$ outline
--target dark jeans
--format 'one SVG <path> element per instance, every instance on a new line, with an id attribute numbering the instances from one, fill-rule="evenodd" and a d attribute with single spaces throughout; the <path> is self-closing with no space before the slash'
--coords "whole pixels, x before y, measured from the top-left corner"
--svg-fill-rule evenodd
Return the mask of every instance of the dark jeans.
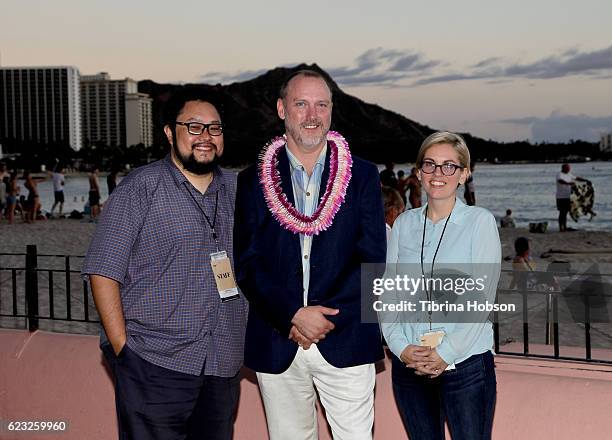
<path id="1" fill-rule="evenodd" d="M 456 365 L 456 370 L 447 371 L 435 379 L 415 375 L 415 369 L 408 368 L 397 358 L 393 356 L 392 374 L 394 394 L 400 411 L 405 428 L 411 440 L 435 440 L 444 439 L 444 421 L 446 417 L 453 440 L 485 440 L 491 438 L 492 427 L 496 397 L 496 378 L 494 368 L 493 356 L 489 351 L 483 354 L 475 355 Z"/>
<path id="2" fill-rule="evenodd" d="M 195 376 L 166 369 L 147 362 L 125 346 L 119 355 L 115 355 L 109 343 L 102 347 L 103 352 L 113 374 L 120 440 L 148 440 L 199 439 L 230 440 L 233 435 L 233 427 L 239 394 L 239 376 L 228 378 L 205 375 Z"/>
<path id="3" fill-rule="evenodd" d="M 562 231 L 567 229 L 567 216 L 570 211 L 571 207 L 571 199 L 556 199 L 556 204 L 559 211 L 559 215 L 558 219 L 559 225 L 560 230 Z"/>

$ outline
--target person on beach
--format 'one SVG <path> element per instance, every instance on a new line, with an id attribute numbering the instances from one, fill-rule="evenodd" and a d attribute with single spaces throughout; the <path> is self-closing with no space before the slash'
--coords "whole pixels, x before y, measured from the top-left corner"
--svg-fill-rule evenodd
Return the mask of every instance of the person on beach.
<path id="1" fill-rule="evenodd" d="M 503 228 L 515 228 L 516 226 L 514 219 L 512 217 L 512 212 L 511 208 L 506 210 L 506 215 L 500 219 L 500 227 Z"/>
<path id="2" fill-rule="evenodd" d="M 516 288 L 521 291 L 530 290 L 559 290 L 559 284 L 553 273 L 558 267 L 564 267 L 564 263 L 557 262 L 553 262 L 549 264 L 547 271 L 538 272 L 536 263 L 532 258 L 530 254 L 531 250 L 529 239 L 525 237 L 519 237 L 514 241 L 515 256 L 512 262 L 513 276 L 509 288 L 511 290 Z"/>
<path id="3" fill-rule="evenodd" d="M 13 170 L 10 175 L 7 186 L 7 201 L 6 214 L 9 224 L 13 224 L 15 212 L 17 209 L 19 192 L 19 188 L 17 178 L 17 171 Z M 22 220 L 25 221 L 23 209 L 20 209 Z"/>
<path id="4" fill-rule="evenodd" d="M 361 323 L 360 296 L 361 263 L 383 263 L 385 252 L 385 224 L 378 171 L 375 165 L 351 155 L 347 141 L 338 133 L 331 131 L 332 93 L 328 81 L 318 72 L 303 69 L 290 75 L 282 85 L 276 111 L 285 124 L 285 136 L 274 139 L 262 153 L 259 163 L 239 173 L 236 208 L 235 247 L 238 284 L 251 304 L 245 346 L 245 365 L 256 372 L 265 409 L 270 440 L 317 439 L 317 418 L 315 406 L 318 393 L 335 439 L 356 440 L 373 438 L 375 362 L 383 358 L 379 326 Z"/>
<path id="5" fill-rule="evenodd" d="M 380 172 L 380 179 L 381 185 L 393 188 L 398 188 L 398 182 L 396 174 L 394 170 L 394 162 L 387 162 L 385 165 L 385 169 Z"/>
<path id="6" fill-rule="evenodd" d="M 399 170 L 397 173 L 397 186 L 395 189 L 397 190 L 405 205 L 407 204 L 406 194 L 408 182 L 408 177 L 405 176 L 405 172 L 403 170 Z"/>
<path id="7" fill-rule="evenodd" d="M 100 189 L 98 175 L 99 170 L 97 166 L 93 166 L 90 173 L 88 177 L 89 181 L 89 200 L 90 216 L 92 221 L 95 221 L 100 212 Z"/>
<path id="8" fill-rule="evenodd" d="M 445 439 L 445 418 L 453 439 L 490 439 L 496 398 L 496 379 L 493 360 L 493 330 L 491 322 L 487 321 L 488 312 L 471 318 L 467 323 L 452 323 L 452 317 L 442 320 L 443 314 L 433 315 L 419 308 L 407 320 L 403 315 L 381 313 L 379 317 L 384 336 L 392 353 L 392 378 L 395 397 L 407 432 L 411 440 L 432 440 Z M 413 267 L 415 279 L 435 279 L 446 269 L 468 266 L 473 278 L 485 276 L 484 290 L 478 293 L 489 301 L 494 301 L 501 263 L 501 245 L 494 216 L 484 208 L 468 206 L 456 197 L 457 186 L 465 184 L 469 174 L 470 153 L 462 137 L 451 132 L 437 132 L 425 139 L 420 148 L 416 162 L 419 177 L 428 199 L 424 207 L 407 211 L 395 221 L 388 247 L 386 277 L 393 277 L 393 272 Z M 432 301 L 439 292 L 421 288 L 417 293 L 416 299 Z M 451 296 L 461 297 L 452 290 Z"/>
<path id="9" fill-rule="evenodd" d="M 560 172 L 557 176 L 556 183 L 556 205 L 559 212 L 558 220 L 559 230 L 561 232 L 572 230 L 567 228 L 567 216 L 571 208 L 570 196 L 571 198 L 571 189 L 576 181 L 580 181 L 589 182 L 589 180 L 581 177 L 575 176 L 571 173 L 571 168 L 569 163 L 563 163 Z"/>
<path id="10" fill-rule="evenodd" d="M 28 191 L 26 211 L 26 223 L 34 223 L 37 219 L 37 214 L 41 207 L 40 198 L 38 191 L 36 179 L 32 175 L 30 171 L 25 171 L 23 177 L 25 181 L 24 186 Z"/>
<path id="11" fill-rule="evenodd" d="M 393 224 L 397 218 L 405 209 L 405 205 L 398 191 L 388 187 L 384 186 L 381 188 L 383 199 L 383 204 L 384 208 L 386 229 L 387 241 L 389 240 Z"/>
<path id="12" fill-rule="evenodd" d="M 470 170 L 466 181 L 464 187 L 465 187 L 464 192 L 464 197 L 465 203 L 469 206 L 473 206 L 476 204 L 475 193 L 475 186 L 473 176 L 475 166 L 475 162 L 470 165 Z"/>
<path id="13" fill-rule="evenodd" d="M 0 218 L 5 217 L 5 210 L 7 206 L 7 198 L 8 190 L 9 175 L 6 171 L 6 166 L 2 163 L 0 163 Z"/>
<path id="14" fill-rule="evenodd" d="M 242 364 L 248 304 L 235 285 L 233 273 L 233 225 L 236 181 L 234 174 L 222 169 L 218 163 L 224 151 L 223 122 L 212 97 L 202 95 L 200 89 L 187 89 L 177 93 L 165 104 L 164 132 L 170 146 L 170 153 L 163 159 L 134 170 L 120 182 L 105 205 L 85 259 L 82 273 L 90 282 L 93 296 L 104 330 L 101 347 L 114 379 L 120 439 L 231 439 L 239 392 L 239 371 Z"/>
<path id="15" fill-rule="evenodd" d="M 63 207 L 65 199 L 64 196 L 64 192 L 65 178 L 63 174 L 62 175 L 63 169 L 60 167 L 55 171 L 51 173 L 54 192 L 54 203 L 52 206 L 50 214 L 53 216 L 53 213 L 57 205 L 59 205 L 59 217 L 61 218 L 63 214 Z"/>
<path id="16" fill-rule="evenodd" d="M 526 290 L 529 285 L 535 285 L 535 276 L 532 275 L 536 269 L 536 265 L 530 255 L 530 249 L 529 240 L 524 237 L 519 237 L 514 241 L 515 256 L 512 262 L 513 276 L 509 288 L 510 290 L 517 288 L 522 291 Z"/>
<path id="17" fill-rule="evenodd" d="M 107 177 L 106 182 L 107 180 L 108 195 L 110 196 L 116 187 L 117 186 L 117 182 L 118 170 L 116 166 L 113 166 L 110 172 Z"/>
<path id="18" fill-rule="evenodd" d="M 422 196 L 421 183 L 417 176 L 417 171 L 415 167 L 411 168 L 411 173 L 407 180 L 407 187 L 409 191 L 409 195 L 408 199 L 412 209 L 422 207 Z"/>

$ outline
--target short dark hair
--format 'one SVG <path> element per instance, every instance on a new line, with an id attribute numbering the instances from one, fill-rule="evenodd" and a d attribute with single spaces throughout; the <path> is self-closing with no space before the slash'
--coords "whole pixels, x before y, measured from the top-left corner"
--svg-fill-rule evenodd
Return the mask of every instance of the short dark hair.
<path id="1" fill-rule="evenodd" d="M 383 198 L 384 210 L 385 213 L 389 212 L 392 208 L 396 208 L 401 209 L 404 204 L 400 194 L 396 189 L 386 186 L 382 186 L 381 190 Z"/>
<path id="2" fill-rule="evenodd" d="M 162 126 L 168 125 L 173 126 L 179 115 L 187 102 L 196 101 L 207 102 L 214 106 L 222 119 L 222 108 L 220 96 L 213 91 L 205 89 L 201 87 L 189 86 L 179 88 L 175 91 L 165 105 L 162 114 Z"/>
<path id="3" fill-rule="evenodd" d="M 327 78 L 321 73 L 314 70 L 306 69 L 302 69 L 294 72 L 289 75 L 284 81 L 281 86 L 279 91 L 279 95 L 280 99 L 284 100 L 287 95 L 287 90 L 288 86 L 292 79 L 298 76 L 302 76 L 314 78 L 318 78 L 324 81 L 327 86 L 329 90 L 331 95 L 333 96 L 332 89 L 331 85 Z"/>
<path id="4" fill-rule="evenodd" d="M 511 209 L 507 209 L 506 211 L 506 215 L 510 215 L 512 214 L 512 210 Z"/>
<path id="5" fill-rule="evenodd" d="M 515 251 L 517 255 L 521 255 L 525 253 L 529 248 L 529 242 L 527 238 L 523 237 L 518 237 L 515 241 L 514 243 Z"/>

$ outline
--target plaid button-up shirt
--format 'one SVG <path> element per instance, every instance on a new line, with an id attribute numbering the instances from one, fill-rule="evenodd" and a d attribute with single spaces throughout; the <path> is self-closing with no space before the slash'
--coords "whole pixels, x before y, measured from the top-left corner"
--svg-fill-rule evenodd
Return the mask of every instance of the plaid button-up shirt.
<path id="1" fill-rule="evenodd" d="M 211 266 L 210 254 L 217 251 L 211 229 L 203 213 L 213 222 L 216 200 L 218 201 L 215 229 L 221 250 L 225 250 L 233 263 L 233 216 L 236 186 L 234 175 L 217 168 L 212 182 L 204 194 L 198 192 L 168 157 L 133 171 L 120 183 L 106 203 L 83 266 L 83 275 L 97 274 L 119 282 L 129 348 L 149 362 L 172 370 L 194 375 L 204 374 L 228 377 L 235 375 L 242 364 L 246 319 L 249 305 L 241 294 L 238 300 L 221 303 Z"/>

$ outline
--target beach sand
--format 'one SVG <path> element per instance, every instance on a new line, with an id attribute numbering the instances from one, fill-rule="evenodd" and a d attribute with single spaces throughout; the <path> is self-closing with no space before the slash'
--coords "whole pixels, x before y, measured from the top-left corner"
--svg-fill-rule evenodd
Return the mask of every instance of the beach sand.
<path id="1" fill-rule="evenodd" d="M 504 267 L 509 269 L 514 252 L 514 240 L 521 235 L 530 239 L 533 258 L 539 270 L 545 270 L 549 263 L 555 261 L 569 262 L 576 272 L 597 264 L 601 273 L 612 274 L 612 232 L 588 231 L 530 233 L 525 229 L 500 229 Z M 32 225 L 19 223 L 12 225 L 0 223 L 0 253 L 25 253 L 27 244 L 35 244 L 39 254 L 85 256 L 95 225 L 87 220 L 55 219 L 38 222 Z M 39 268 L 56 270 L 51 279 L 48 271 L 39 272 L 39 298 L 41 314 L 49 314 L 49 284 L 53 284 L 55 301 L 53 309 L 56 317 L 66 316 L 66 279 L 64 274 L 65 258 L 38 257 Z M 70 276 L 70 308 L 73 317 L 83 318 L 85 307 L 91 319 L 98 318 L 89 292 L 85 301 L 83 282 L 78 273 L 81 267 L 82 258 L 71 257 L 70 262 L 73 272 Z M 529 343 L 545 344 L 546 323 L 546 294 L 530 293 L 528 307 L 529 323 Z M 561 345 L 579 347 L 584 346 L 585 324 L 574 322 L 576 313 L 567 309 L 562 297 L 559 302 L 560 310 L 559 340 Z M 523 341 L 522 315 L 521 311 L 500 315 L 500 340 L 502 344 Z M 14 267 L 21 268 L 16 273 L 19 313 L 25 313 L 23 294 L 25 280 L 24 268 L 25 256 L 0 256 L 0 268 Z M 60 321 L 40 320 L 41 328 L 49 330 L 96 334 L 99 328 L 96 324 L 67 323 Z M 592 348 L 612 348 L 612 324 L 608 322 L 591 324 Z M 6 314 L 12 311 L 12 272 L 3 269 L 0 273 L 0 312 Z M 23 327 L 25 319 L 0 318 L 0 327 Z M 603 314 L 609 316 L 611 307 L 605 305 Z M 507 287 L 508 279 L 507 275 L 500 287 Z"/>
<path id="2" fill-rule="evenodd" d="M 52 269 L 38 272 L 39 312 L 41 316 L 50 316 L 49 284 L 53 286 L 53 310 L 55 318 L 66 318 L 69 308 L 72 319 L 84 319 L 86 308 L 90 319 L 97 320 L 97 314 L 90 293 L 84 294 L 83 282 L 79 274 L 83 259 L 96 225 L 88 220 L 59 219 L 38 221 L 33 224 L 23 224 L 20 219 L 12 226 L 4 222 L 0 223 L 0 254 L 13 253 L 26 254 L 26 245 L 36 245 L 38 255 L 38 269 Z M 25 314 L 25 256 L 0 255 L 0 315 L 13 314 L 13 294 L 16 298 L 17 314 Z M 40 328 L 44 330 L 73 333 L 96 334 L 100 331 L 97 324 L 91 324 L 41 319 Z M 25 318 L 14 318 L 0 317 L 0 327 L 17 328 L 25 328 Z M 41 255 L 69 255 L 70 273 L 66 284 L 66 257 L 40 256 Z M 68 284 L 70 289 L 69 295 L 66 295 Z"/>
<path id="3" fill-rule="evenodd" d="M 525 228 L 504 228 L 499 230 L 502 243 L 502 253 L 504 257 L 514 257 L 514 240 L 520 236 L 527 237 L 530 241 L 532 250 L 531 255 L 537 262 L 564 261 L 586 263 L 612 263 L 612 232 L 602 231 L 585 231 L 534 233 L 529 233 Z M 54 219 L 45 221 L 39 221 L 34 224 L 25 224 L 18 220 L 16 224 L 9 225 L 5 222 L 0 223 L 0 253 L 25 252 L 26 245 L 33 244 L 37 246 L 38 253 L 64 255 L 85 255 L 96 224 L 86 219 L 81 220 L 63 219 Z"/>
<path id="4" fill-rule="evenodd" d="M 25 253 L 27 245 L 36 245 L 38 253 L 44 254 L 73 255 L 85 255 L 92 235 L 95 229 L 96 224 L 91 222 L 87 219 L 80 220 L 66 219 L 57 219 L 42 221 L 38 221 L 33 224 L 24 224 L 19 218 L 15 224 L 10 225 L 5 222 L 0 223 L 0 253 Z"/>
<path id="5" fill-rule="evenodd" d="M 502 256 L 507 257 L 514 257 L 514 240 L 520 236 L 528 238 L 530 242 L 531 256 L 538 262 L 565 261 L 572 263 L 612 263 L 612 232 L 604 231 L 587 231 L 581 230 L 566 232 L 551 231 L 544 233 L 529 233 L 528 229 L 518 228 L 503 228 L 499 230 L 502 244 Z"/>

